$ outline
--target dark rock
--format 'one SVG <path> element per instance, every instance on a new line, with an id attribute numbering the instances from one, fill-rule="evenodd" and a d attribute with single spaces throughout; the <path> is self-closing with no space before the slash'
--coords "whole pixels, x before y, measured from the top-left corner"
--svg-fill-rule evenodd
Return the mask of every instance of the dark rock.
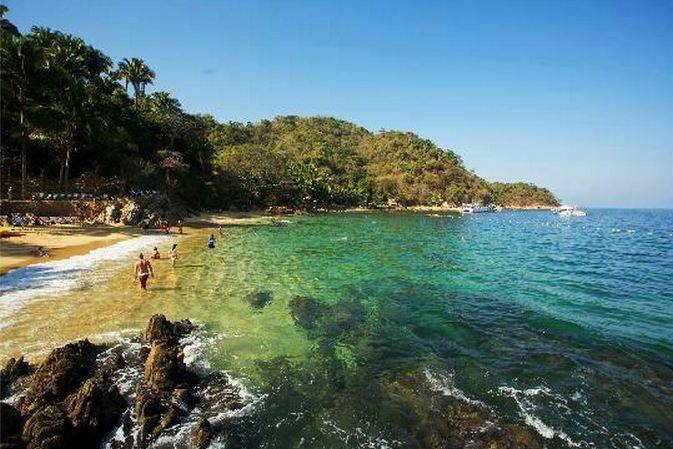
<path id="1" fill-rule="evenodd" d="M 241 401 L 241 397 L 237 388 L 230 384 L 225 375 L 221 373 L 214 373 L 204 380 L 198 391 L 198 402 L 206 408 L 216 410 L 226 410 L 224 409 L 234 410 L 242 408 L 244 404 Z"/>
<path id="2" fill-rule="evenodd" d="M 186 411 L 194 407 L 194 403 L 195 399 L 192 392 L 189 388 L 178 388 L 173 391 L 171 398 L 173 404 L 174 404 L 182 410 Z"/>
<path id="3" fill-rule="evenodd" d="M 144 364 L 146 361 L 150 351 L 150 347 L 148 346 L 142 346 L 139 350 L 137 356 L 138 354 L 138 359 L 139 363 Z"/>
<path id="4" fill-rule="evenodd" d="M 476 405 L 457 399 L 449 397 L 441 397 L 438 401 L 436 407 L 438 411 L 437 417 L 440 419 L 440 423 L 436 426 L 436 430 L 440 433 L 443 441 L 447 442 L 450 447 L 462 447 L 475 436 L 489 419 L 490 415 L 488 411 Z"/>
<path id="5" fill-rule="evenodd" d="M 19 359 L 11 358 L 0 371 L 0 398 L 4 398 L 8 391 L 10 386 L 20 378 L 34 371 L 34 367 L 24 360 L 23 355 Z"/>
<path id="6" fill-rule="evenodd" d="M 176 388 L 179 383 L 185 379 L 186 369 L 180 348 L 164 343 L 159 343 L 153 345 L 145 363 L 144 376 L 144 380 L 148 387 L 157 391 L 168 391 Z"/>
<path id="7" fill-rule="evenodd" d="M 155 340 L 145 363 L 143 380 L 136 389 L 135 413 L 140 430 L 140 440 L 144 444 L 157 438 L 161 431 L 171 426 L 176 421 L 182 410 L 187 411 L 191 396 L 185 384 L 188 379 L 181 348 L 172 341 L 160 340 Z M 155 329 L 166 328 L 159 318 Z"/>
<path id="8" fill-rule="evenodd" d="M 25 443 L 27 449 L 70 449 L 78 447 L 77 443 L 74 438 L 74 434 L 65 413 L 58 406 L 50 405 L 35 412 L 25 423 L 22 430 L 22 439 Z"/>
<path id="9" fill-rule="evenodd" d="M 193 332 L 197 328 L 190 320 L 185 319 L 180 321 L 176 321 L 174 324 L 176 334 L 180 337 L 185 336 Z"/>
<path id="10" fill-rule="evenodd" d="M 120 353 L 113 353 L 102 362 L 96 369 L 94 375 L 95 378 L 101 381 L 108 382 L 115 372 L 116 372 L 125 366 L 126 364 L 123 357 Z"/>
<path id="11" fill-rule="evenodd" d="M 100 376 L 88 379 L 78 390 L 67 398 L 65 402 L 68 416 L 74 428 L 83 442 L 92 447 L 96 446 L 100 440 L 114 428 L 126 407 L 126 402 L 116 386 L 112 384 L 111 379 Z"/>
<path id="12" fill-rule="evenodd" d="M 136 396 L 135 407 L 136 419 L 139 429 L 139 436 L 140 440 L 143 445 L 157 438 L 162 431 L 172 425 L 176 420 L 179 415 L 179 410 L 177 406 L 171 403 L 170 397 L 165 393 L 154 391 L 141 382 L 136 390 Z"/>
<path id="13" fill-rule="evenodd" d="M 21 447 L 20 433 L 23 422 L 20 413 L 15 408 L 8 404 L 4 403 L 0 403 L 0 448 L 6 448 Z"/>
<path id="14" fill-rule="evenodd" d="M 51 352 L 47 358 L 37 370 L 30 381 L 26 395 L 19 403 L 19 408 L 23 415 L 30 415 L 42 407 L 62 401 L 69 394 L 76 390 L 87 377 L 94 371 L 96 354 L 100 350 L 86 339 L 77 342 L 68 344 Z"/>
<path id="15" fill-rule="evenodd" d="M 205 418 L 201 418 L 198 423 L 192 442 L 194 446 L 200 449 L 205 449 L 210 443 L 212 439 L 213 435 L 213 431 L 209 421 Z"/>
<path id="16" fill-rule="evenodd" d="M 173 344 L 177 344 L 180 337 L 184 336 L 192 332 L 196 327 L 188 320 L 183 320 L 173 323 L 166 319 L 165 315 L 157 314 L 152 316 L 146 328 L 141 337 L 144 342 L 149 343 L 153 343 L 164 342 Z"/>
<path id="17" fill-rule="evenodd" d="M 165 316 L 161 314 L 156 314 L 151 317 L 145 330 L 142 335 L 142 340 L 148 343 L 164 342 L 173 344 L 177 343 L 178 338 L 175 331 L 175 326 L 171 322 L 167 320 Z"/>
<path id="18" fill-rule="evenodd" d="M 267 291 L 258 291 L 247 296 L 246 301 L 254 308 L 259 309 L 263 308 L 267 305 L 272 301 L 272 296 L 271 292 Z"/>
<path id="19" fill-rule="evenodd" d="M 543 447 L 532 433 L 523 427 L 509 424 L 501 427 L 490 429 L 483 434 L 478 436 L 472 447 L 475 449 L 540 449 Z"/>

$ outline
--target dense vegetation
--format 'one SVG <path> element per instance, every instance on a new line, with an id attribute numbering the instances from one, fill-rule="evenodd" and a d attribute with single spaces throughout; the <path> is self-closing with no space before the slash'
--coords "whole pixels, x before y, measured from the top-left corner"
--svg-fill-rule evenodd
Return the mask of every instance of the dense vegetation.
<path id="1" fill-rule="evenodd" d="M 280 117 L 255 123 L 218 123 L 212 116 L 187 114 L 168 92 L 146 93 L 146 87 L 154 82 L 155 74 L 141 58 L 124 59 L 115 66 L 110 58 L 77 37 L 37 26 L 24 36 L 4 15 L 8 11 L 3 7 L 1 42 L 1 94 L 2 190 L 16 181 L 16 190 L 24 197 L 36 190 L 104 192 L 126 191 L 132 189 L 158 189 L 194 207 L 251 207 L 272 205 L 319 206 L 458 204 L 468 202 L 495 202 L 507 205 L 556 204 L 556 199 L 549 191 L 526 184 L 490 184 L 464 168 L 459 156 L 413 134 L 394 131 L 372 132 L 347 122 L 331 118 Z"/>

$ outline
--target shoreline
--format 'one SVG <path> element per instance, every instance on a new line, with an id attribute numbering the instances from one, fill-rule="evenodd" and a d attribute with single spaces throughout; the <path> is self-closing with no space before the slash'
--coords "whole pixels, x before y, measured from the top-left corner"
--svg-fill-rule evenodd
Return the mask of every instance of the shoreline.
<path id="1" fill-rule="evenodd" d="M 55 226 L 46 227 L 27 227 L 22 229 L 12 228 L 12 235 L 0 239 L 0 276 L 4 275 L 14 269 L 49 261 L 66 259 L 73 256 L 85 254 L 93 250 L 111 245 L 136 236 L 142 235 L 137 228 L 107 226 L 99 227 L 63 226 Z M 49 257 L 40 257 L 35 254 L 39 247 L 45 247 L 49 252 Z"/>
<path id="2" fill-rule="evenodd" d="M 129 225 L 74 226 L 69 225 L 56 225 L 45 227 L 9 228 L 9 235 L 0 238 L 0 277 L 12 270 L 47 261 L 60 260 L 79 255 L 135 237 L 146 235 L 137 226 Z M 200 229 L 215 226 L 243 226 L 270 225 L 276 218 L 315 213 L 399 212 L 438 213 L 460 214 L 460 208 L 441 206 L 411 206 L 379 208 L 359 207 L 339 209 L 320 209 L 313 211 L 302 209 L 294 209 L 290 212 L 272 211 L 261 209 L 242 212 L 204 212 L 185 218 L 184 223 L 185 234 L 189 234 L 190 229 Z M 551 209 L 551 206 L 542 206 L 520 207 L 504 208 L 512 211 L 535 210 L 545 211 Z M 40 246 L 47 248 L 51 257 L 45 259 L 34 254 Z M 148 234 L 161 233 L 159 229 L 153 229 Z"/>
<path id="3" fill-rule="evenodd" d="M 75 256 L 83 255 L 100 248 L 107 247 L 126 240 L 145 235 L 164 235 L 160 229 L 153 229 L 144 233 L 136 225 L 108 225 L 88 226 L 54 225 L 42 227 L 4 228 L 8 235 L 0 238 L 0 277 L 15 269 L 46 262 L 66 259 Z M 192 230 L 221 225 L 227 226 L 271 224 L 271 219 L 280 215 L 269 215 L 262 211 L 249 212 L 203 213 L 186 218 L 183 228 L 186 235 Z M 49 251 L 49 257 L 40 257 L 35 254 L 39 247 L 43 247 Z M 177 236 L 177 227 L 172 227 L 171 235 Z"/>

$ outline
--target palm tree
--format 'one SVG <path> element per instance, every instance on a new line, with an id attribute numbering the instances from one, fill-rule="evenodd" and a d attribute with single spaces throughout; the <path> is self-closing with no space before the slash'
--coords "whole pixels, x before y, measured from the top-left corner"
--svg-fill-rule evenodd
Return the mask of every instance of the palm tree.
<path id="1" fill-rule="evenodd" d="M 7 6 L 0 4 L 0 30 L 6 31 L 12 35 L 17 37 L 21 35 L 17 27 L 11 22 L 4 17 L 9 10 Z"/>
<path id="2" fill-rule="evenodd" d="M 27 171 L 27 148 L 29 133 L 28 110 L 33 102 L 29 93 L 30 88 L 35 89 L 34 83 L 43 65 L 43 57 L 42 50 L 32 37 L 2 32 L 0 60 L 2 61 L 0 70 L 5 87 L 16 102 L 18 113 L 18 128 L 15 134 L 20 143 L 21 159 L 21 197 L 25 199 L 26 193 Z"/>
<path id="3" fill-rule="evenodd" d="M 99 51 L 86 44 L 83 40 L 64 33 L 43 28 L 34 28 L 32 36 L 45 51 L 45 65 L 49 70 L 49 85 L 45 88 L 43 93 L 48 100 L 39 111 L 41 119 L 43 135 L 53 142 L 60 151 L 60 170 L 59 183 L 62 191 L 68 193 L 70 169 L 73 153 L 77 152 L 84 142 L 91 140 L 94 128 L 105 128 L 105 122 L 98 109 L 104 94 L 104 75 L 109 73 L 112 61 Z"/>
<path id="4" fill-rule="evenodd" d="M 143 60 L 138 58 L 133 58 L 130 60 L 125 58 L 118 64 L 118 70 L 116 74 L 119 79 L 124 79 L 125 83 L 125 87 L 128 91 L 128 84 L 130 83 L 134 87 L 135 101 L 137 107 L 141 97 L 145 95 L 145 88 L 147 84 L 152 84 L 155 77 L 155 72 L 149 68 Z"/>
<path id="5" fill-rule="evenodd" d="M 163 91 L 157 91 L 150 96 L 153 101 L 153 108 L 159 112 L 169 113 L 173 113 L 182 112 L 180 102 L 175 98 L 171 96 L 169 92 Z"/>

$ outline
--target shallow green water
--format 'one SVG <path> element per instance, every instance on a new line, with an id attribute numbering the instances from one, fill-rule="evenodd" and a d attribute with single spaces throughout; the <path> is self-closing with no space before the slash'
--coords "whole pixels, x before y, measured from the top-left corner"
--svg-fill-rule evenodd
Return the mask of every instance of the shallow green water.
<path id="1" fill-rule="evenodd" d="M 252 413 L 240 420 L 235 440 L 242 447 L 370 447 L 407 445 L 423 416 L 413 412 L 424 399 L 420 386 L 410 398 L 395 394 L 398 382 L 428 384 L 446 394 L 477 401 L 502 419 L 529 425 L 549 447 L 646 448 L 673 447 L 673 301 L 673 211 L 591 210 L 588 217 L 565 219 L 546 212 L 510 212 L 463 217 L 396 213 L 335 214 L 290 218 L 280 226 L 230 227 L 214 251 L 205 248 L 205 231 L 180 240 L 182 258 L 174 271 L 161 260 L 150 292 L 142 295 L 120 267 L 132 260 L 109 261 L 72 292 L 31 301 L 3 332 L 3 356 L 27 349 L 42 335 L 52 334 L 53 343 L 83 335 L 140 327 L 150 314 L 163 311 L 173 318 L 188 317 L 202 322 L 211 336 L 205 353 L 213 368 L 226 369 L 264 397 Z M 41 330 L 34 317 L 52 312 L 60 321 Z"/>

